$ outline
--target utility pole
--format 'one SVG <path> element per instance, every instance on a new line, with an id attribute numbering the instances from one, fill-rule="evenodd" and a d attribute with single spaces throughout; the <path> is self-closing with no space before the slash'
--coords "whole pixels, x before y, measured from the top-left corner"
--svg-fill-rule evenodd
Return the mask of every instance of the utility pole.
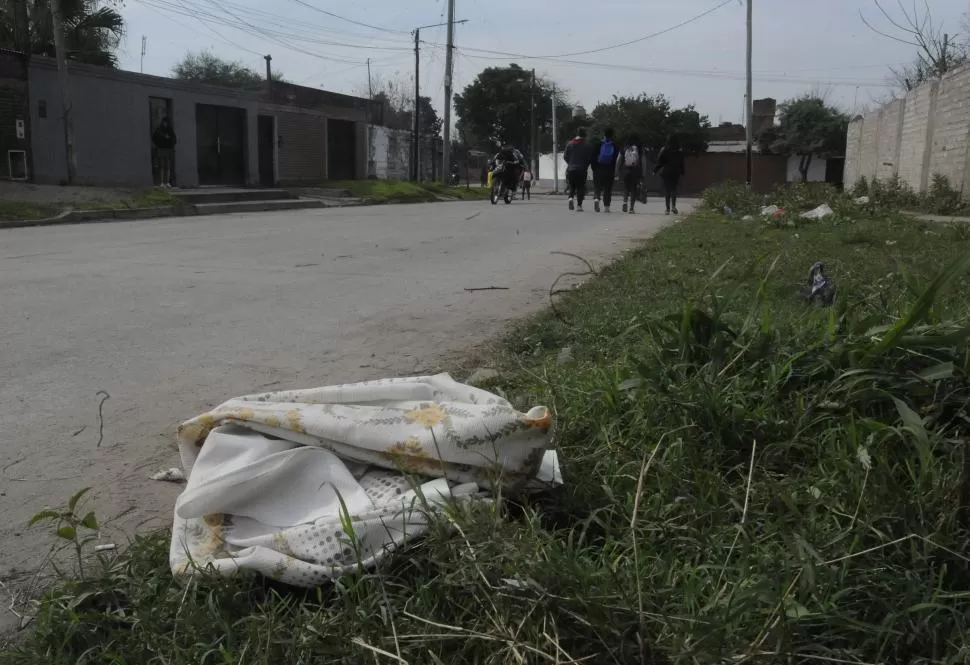
<path id="1" fill-rule="evenodd" d="M 271 83 L 272 79 L 272 75 L 271 66 L 272 56 L 268 54 L 263 57 L 266 63 L 266 81 Z"/>
<path id="2" fill-rule="evenodd" d="M 454 43 L 454 26 L 455 0 L 448 0 L 447 40 L 446 47 L 446 62 L 444 82 L 444 134 L 442 180 L 446 185 L 450 174 L 451 150 L 451 118 L 452 96 L 453 55 Z"/>
<path id="3" fill-rule="evenodd" d="M 141 41 L 141 51 L 140 68 L 140 72 L 143 73 L 144 69 L 144 58 L 146 54 L 147 48 L 147 37 L 143 34 Z"/>
<path id="4" fill-rule="evenodd" d="M 530 101 L 530 135 L 529 139 L 530 153 L 530 167 L 534 177 L 537 177 L 537 172 L 538 154 L 536 148 L 536 107 L 535 96 L 536 84 L 535 69 L 533 68 L 531 72 Z"/>
<path id="5" fill-rule="evenodd" d="M 558 155 L 557 114 L 557 99 L 555 85 L 553 84 L 551 92 L 552 106 L 552 127 L 553 163 L 552 167 L 553 171 L 554 189 L 555 194 L 559 194 L 559 181 L 558 174 L 559 170 Z"/>
<path id="6" fill-rule="evenodd" d="M 752 183 L 753 161 L 752 153 L 753 139 L 753 108 L 752 55 L 753 48 L 752 39 L 753 17 L 752 8 L 753 0 L 747 0 L 747 20 L 746 75 L 746 169 L 746 183 L 750 187 Z"/>
<path id="7" fill-rule="evenodd" d="M 54 32 L 55 52 L 62 106 L 63 124 L 65 136 L 65 148 L 67 167 L 67 181 L 69 185 L 74 183 L 76 174 L 76 157 L 74 148 L 73 116 L 70 95 L 69 73 L 67 67 L 63 25 L 63 16 L 61 4 L 61 0 L 51 0 L 52 19 Z"/>
<path id="8" fill-rule="evenodd" d="M 369 98 L 373 100 L 373 93 L 371 73 L 371 59 L 367 57 L 368 88 L 369 94 Z"/>
<path id="9" fill-rule="evenodd" d="M 412 143 L 412 180 L 417 182 L 420 178 L 420 172 L 419 168 L 420 154 L 419 138 L 420 132 L 419 107 L 420 91 L 420 58 L 419 54 L 420 34 L 420 28 L 416 28 L 414 32 L 415 71 L 414 76 L 414 101 L 413 120 Z"/>

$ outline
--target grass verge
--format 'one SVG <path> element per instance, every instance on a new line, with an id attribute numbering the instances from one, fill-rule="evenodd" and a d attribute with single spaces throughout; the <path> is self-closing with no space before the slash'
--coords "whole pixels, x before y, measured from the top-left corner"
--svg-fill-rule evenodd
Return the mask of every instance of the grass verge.
<path id="1" fill-rule="evenodd" d="M 504 370 L 491 386 L 521 404 L 546 403 L 557 411 L 557 443 L 567 484 L 561 493 L 531 505 L 482 506 L 452 515 L 458 533 L 439 525 L 377 572 L 362 572 L 310 593 L 296 593 L 249 578 L 176 583 L 167 570 L 167 533 L 139 538 L 121 557 L 101 560 L 83 580 L 64 583 L 46 595 L 31 635 L 0 657 L 2 663 L 448 663 L 966 663 L 970 657 L 970 511 L 970 354 L 967 347 L 970 282 L 963 257 L 970 229 L 887 217 L 831 220 L 779 227 L 702 212 L 665 231 L 508 336 L 502 355 Z M 833 308 L 809 307 L 799 295 L 811 263 L 821 258 L 838 287 L 839 299 Z"/>
<path id="2" fill-rule="evenodd" d="M 23 201 L 0 201 L 0 220 L 29 220 L 50 218 L 67 209 L 88 211 L 95 210 L 116 210 L 157 207 L 177 205 L 178 201 L 169 190 L 157 188 L 132 191 L 126 197 L 91 199 L 66 202 L 39 203 Z"/>
<path id="3" fill-rule="evenodd" d="M 439 201 L 444 197 L 466 200 L 480 200 L 488 198 L 488 192 L 479 188 L 468 188 L 456 186 L 448 186 L 434 182 L 413 182 L 407 181 L 366 179 L 362 180 L 327 182 L 324 187 L 335 189 L 343 189 L 349 191 L 352 196 L 360 198 L 370 203 L 380 204 L 387 203 L 415 203 Z"/>

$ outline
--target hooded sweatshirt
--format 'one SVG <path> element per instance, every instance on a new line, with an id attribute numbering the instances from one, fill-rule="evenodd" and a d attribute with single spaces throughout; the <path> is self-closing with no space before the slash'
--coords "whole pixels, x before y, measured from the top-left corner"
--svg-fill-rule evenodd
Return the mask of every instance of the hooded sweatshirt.
<path id="1" fill-rule="evenodd" d="M 567 171 L 586 171 L 590 165 L 590 160 L 589 147 L 584 138 L 577 136 L 568 143 L 563 154 L 563 158 L 567 165 Z"/>

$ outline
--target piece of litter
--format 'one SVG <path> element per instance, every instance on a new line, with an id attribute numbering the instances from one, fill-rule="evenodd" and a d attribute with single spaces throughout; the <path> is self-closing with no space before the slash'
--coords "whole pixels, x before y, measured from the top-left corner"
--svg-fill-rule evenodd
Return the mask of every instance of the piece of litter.
<path id="1" fill-rule="evenodd" d="M 834 302 L 835 296 L 835 285 L 824 273 L 824 262 L 818 261 L 811 265 L 808 283 L 808 288 L 805 293 L 805 295 L 809 302 L 817 302 L 824 305 L 830 305 Z"/>
<path id="2" fill-rule="evenodd" d="M 149 477 L 151 480 L 171 482 L 185 482 L 185 475 L 181 469 L 173 467 L 169 469 L 157 472 Z"/>
<path id="3" fill-rule="evenodd" d="M 751 215 L 746 215 L 742 217 L 742 221 L 749 221 L 753 220 L 753 216 Z"/>
<path id="4" fill-rule="evenodd" d="M 770 205 L 768 206 L 762 207 L 760 212 L 762 216 L 775 216 L 783 210 L 776 205 Z"/>
<path id="5" fill-rule="evenodd" d="M 812 210 L 804 213 L 800 216 L 805 219 L 821 219 L 827 216 L 834 214 L 834 212 L 828 204 L 822 204 Z"/>
<path id="6" fill-rule="evenodd" d="M 869 196 L 861 196 L 855 199 L 854 198 L 854 203 L 861 205 L 867 204 L 871 201 Z"/>
<path id="7" fill-rule="evenodd" d="M 97 554 L 97 552 L 113 551 L 117 549 L 116 545 L 112 543 L 108 544 L 99 545 L 95 546 L 94 550 Z"/>

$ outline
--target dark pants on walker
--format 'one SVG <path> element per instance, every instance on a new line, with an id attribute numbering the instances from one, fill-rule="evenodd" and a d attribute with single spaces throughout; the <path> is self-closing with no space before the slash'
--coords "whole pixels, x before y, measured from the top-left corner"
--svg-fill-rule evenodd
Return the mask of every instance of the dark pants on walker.
<path id="1" fill-rule="evenodd" d="M 664 176 L 663 180 L 665 195 L 666 210 L 676 209 L 677 203 L 677 192 L 679 180 L 679 176 Z"/>
<path id="2" fill-rule="evenodd" d="M 574 170 L 567 170 L 566 177 L 571 198 L 575 197 L 577 203 L 581 206 L 585 198 L 587 178 L 587 172 L 584 168 L 583 170 L 576 169 Z"/>
<path id="3" fill-rule="evenodd" d="M 639 169 L 631 169 L 626 170 L 623 176 L 624 192 L 623 199 L 625 204 L 629 200 L 630 209 L 633 209 L 639 197 L 641 184 L 640 179 L 641 175 Z"/>
<path id="4" fill-rule="evenodd" d="M 614 183 L 614 174 L 612 169 L 603 169 L 601 170 L 594 170 L 594 199 L 598 200 L 602 197 L 603 205 L 609 207 L 611 203 Z"/>

